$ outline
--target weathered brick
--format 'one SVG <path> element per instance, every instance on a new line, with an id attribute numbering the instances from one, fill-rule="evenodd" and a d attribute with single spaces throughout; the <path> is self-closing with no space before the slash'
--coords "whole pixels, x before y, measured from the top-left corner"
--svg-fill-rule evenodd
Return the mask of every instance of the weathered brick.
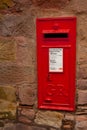
<path id="1" fill-rule="evenodd" d="M 62 114 L 58 112 L 44 111 L 38 111 L 38 113 L 36 115 L 35 123 L 38 124 L 42 125 L 53 126 L 57 128 L 60 128 L 62 124 L 63 114 Z"/>
<path id="2" fill-rule="evenodd" d="M 78 104 L 85 105 L 83 104 L 87 104 L 87 90 L 79 90 L 78 93 Z"/>

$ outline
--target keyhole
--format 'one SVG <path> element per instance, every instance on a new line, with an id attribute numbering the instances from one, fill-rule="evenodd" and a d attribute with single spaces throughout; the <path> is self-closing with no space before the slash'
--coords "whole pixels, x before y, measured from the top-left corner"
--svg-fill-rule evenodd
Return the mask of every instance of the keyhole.
<path id="1" fill-rule="evenodd" d="M 48 74 L 47 80 L 50 81 L 51 81 L 51 77 L 49 73 Z"/>

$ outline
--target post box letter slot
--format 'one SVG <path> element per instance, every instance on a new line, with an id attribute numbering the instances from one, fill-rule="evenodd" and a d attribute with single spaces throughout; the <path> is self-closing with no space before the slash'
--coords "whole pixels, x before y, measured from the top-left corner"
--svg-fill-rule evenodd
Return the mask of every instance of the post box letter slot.
<path id="1" fill-rule="evenodd" d="M 68 38 L 68 33 L 44 33 L 44 38 Z"/>

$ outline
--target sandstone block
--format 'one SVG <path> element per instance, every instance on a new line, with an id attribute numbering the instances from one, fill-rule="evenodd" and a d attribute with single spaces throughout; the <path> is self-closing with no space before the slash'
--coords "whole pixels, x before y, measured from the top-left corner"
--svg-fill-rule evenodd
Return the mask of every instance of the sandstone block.
<path id="1" fill-rule="evenodd" d="M 50 130 L 58 130 L 55 128 L 50 128 Z"/>
<path id="2" fill-rule="evenodd" d="M 18 88 L 18 92 L 19 100 L 20 104 L 25 105 L 34 105 L 35 99 L 36 98 L 35 95 L 35 90 L 33 88 L 27 87 L 20 87 Z"/>
<path id="3" fill-rule="evenodd" d="M 1 130 L 3 130 L 2 126 L 0 129 Z"/>
<path id="4" fill-rule="evenodd" d="M 24 116 L 19 116 L 18 119 L 18 121 L 22 123 L 29 124 L 32 122 L 31 120 Z"/>
<path id="5" fill-rule="evenodd" d="M 5 130 L 16 130 L 16 125 L 11 123 L 8 123 L 4 125 L 6 126 L 2 129 Z"/>
<path id="6" fill-rule="evenodd" d="M 35 48 L 35 46 L 31 44 L 34 44 L 30 42 L 26 37 L 21 36 L 19 37 L 13 37 L 15 38 L 10 37 L 8 38 L 0 37 L 0 83 L 1 83 L 5 84 L 4 83 L 8 84 L 13 83 L 11 84 L 15 83 L 14 84 L 16 83 L 25 81 L 30 82 L 35 82 L 36 78 L 35 72 L 36 68 L 35 61 L 36 60 L 35 57 L 36 53 Z"/>
<path id="7" fill-rule="evenodd" d="M 68 120 L 64 119 L 63 121 L 62 128 L 61 126 L 62 130 L 74 130 L 75 122 L 76 121 Z"/>
<path id="8" fill-rule="evenodd" d="M 24 125 L 24 124 L 19 123 L 16 125 L 16 129 L 14 130 L 21 130 L 19 129 L 24 130 L 48 130 L 46 128 L 35 126 Z"/>
<path id="9" fill-rule="evenodd" d="M 81 79 L 77 80 L 77 87 L 82 90 L 86 90 L 87 88 L 87 80 L 85 79 Z"/>
<path id="10" fill-rule="evenodd" d="M 80 66 L 85 64 L 86 66 L 86 54 L 87 48 L 86 43 L 82 42 L 84 43 L 79 42 L 78 51 L 78 63 Z M 82 44 L 84 45 L 81 45 Z"/>
<path id="11" fill-rule="evenodd" d="M 78 110 L 80 111 L 77 110 L 76 114 L 79 115 L 85 115 L 87 112 L 87 110 Z"/>
<path id="12" fill-rule="evenodd" d="M 78 104 L 80 105 L 81 104 L 82 105 L 87 104 L 87 90 L 79 90 L 78 93 Z"/>
<path id="13" fill-rule="evenodd" d="M 0 128 L 4 127 L 4 121 L 1 120 L 0 123 Z M 2 130 L 1 128 L 0 130 Z"/>
<path id="14" fill-rule="evenodd" d="M 28 127 L 29 126 L 21 123 L 17 123 L 16 125 L 16 129 L 14 130 L 29 130 Z"/>
<path id="15" fill-rule="evenodd" d="M 78 73 L 77 71 L 78 77 L 78 78 L 82 79 L 86 79 L 87 75 L 87 66 L 86 62 L 87 62 L 86 60 L 87 46 L 86 42 L 87 38 L 86 37 L 87 33 L 86 29 L 87 31 L 87 19 L 86 21 L 87 18 L 85 14 L 84 15 L 80 15 L 78 18 L 78 23 L 77 34 L 78 32 L 77 39 L 77 62 L 78 60 L 77 65 L 78 63 L 77 69 Z"/>
<path id="16" fill-rule="evenodd" d="M 2 99 L 12 102 L 16 102 L 16 88 L 15 88 L 11 86 L 0 86 L 0 99 Z"/>
<path id="17" fill-rule="evenodd" d="M 10 102 L 5 100 L 1 100 L 0 98 L 0 119 L 15 119 L 16 117 L 16 107 L 17 107 L 16 103 Z"/>
<path id="18" fill-rule="evenodd" d="M 15 41 L 17 45 L 16 56 L 16 64 L 19 66 L 31 66 L 33 68 L 34 67 L 34 63 L 32 63 L 36 60 L 34 60 L 36 57 L 36 53 L 34 43 L 33 44 L 32 40 L 30 40 L 27 38 L 23 36 L 18 36 L 20 37 L 15 37 Z"/>
<path id="19" fill-rule="evenodd" d="M 87 10 L 86 6 L 87 2 L 87 1 L 82 0 L 78 1 L 80 0 L 74 0 L 70 1 L 69 5 L 66 7 L 67 9 L 75 11 L 78 13 L 82 12 L 86 12 Z"/>
<path id="20" fill-rule="evenodd" d="M 77 106 L 76 116 L 77 115 L 85 115 L 87 112 L 87 106 L 85 106 L 79 105 L 81 106 Z"/>
<path id="21" fill-rule="evenodd" d="M 37 124 L 50 126 L 58 128 L 60 128 L 62 124 L 63 114 L 62 114 L 58 112 L 44 111 L 38 111 L 38 113 L 36 115 L 35 123 Z"/>
<path id="22" fill-rule="evenodd" d="M 15 119 L 16 115 L 16 106 L 17 108 L 16 101 L 16 89 L 14 87 L 8 86 L 0 86 L 0 119 L 6 119 L 4 118 L 9 119 Z"/>
<path id="23" fill-rule="evenodd" d="M 76 116 L 75 117 L 76 121 L 80 122 L 81 121 L 87 121 L 87 115 L 78 115 Z"/>
<path id="24" fill-rule="evenodd" d="M 28 129 L 31 130 L 48 130 L 45 128 L 36 126 L 32 126 L 30 127 L 29 125 Z"/>
<path id="25" fill-rule="evenodd" d="M 87 121 L 84 121 L 76 123 L 76 125 L 75 130 L 82 130 L 80 129 L 85 130 L 87 130 Z"/>
<path id="26" fill-rule="evenodd" d="M 16 4 L 11 0 L 0 0 L 0 9 L 7 9 L 8 7 L 12 7 Z"/>
<path id="27" fill-rule="evenodd" d="M 13 38 L 6 38 L 0 37 L 0 61 L 3 61 L 1 62 L 6 61 L 14 61 L 16 58 L 16 54 L 15 56 L 16 50 L 16 46 L 15 42 Z"/>
<path id="28" fill-rule="evenodd" d="M 72 130 L 74 129 L 70 126 L 72 125 L 64 125 L 62 129 L 63 130 Z"/>
<path id="29" fill-rule="evenodd" d="M 35 116 L 35 111 L 33 109 L 29 109 L 23 108 L 21 112 L 21 115 L 26 116 L 28 119 L 33 120 Z"/>
<path id="30" fill-rule="evenodd" d="M 30 83 L 35 82 L 36 77 L 34 69 L 31 67 L 23 67 L 12 65 L 1 65 L 0 68 L 0 83 L 5 84 L 14 84 L 22 82 L 29 82 Z"/>
<path id="31" fill-rule="evenodd" d="M 76 123 L 75 130 L 82 130 L 80 129 L 85 130 L 87 129 L 87 116 L 83 115 L 80 115 L 76 117 Z"/>
<path id="32" fill-rule="evenodd" d="M 58 8 L 48 8 L 50 9 L 44 8 L 35 8 L 37 9 L 33 8 L 32 7 L 31 14 L 34 16 L 40 18 L 47 18 L 45 17 L 50 18 L 64 17 L 68 17 L 73 16 L 71 17 L 76 16 L 71 12 L 67 12 L 63 10 L 58 9 L 60 10 L 56 9 Z M 50 7 L 54 5 L 52 3 Z M 57 5 L 55 2 L 56 6 L 57 6 Z M 65 7 L 65 4 L 64 5 Z M 49 6 L 48 5 L 48 7 L 49 7 Z M 35 19 L 34 18 L 34 20 L 35 20 Z"/>
<path id="33" fill-rule="evenodd" d="M 0 130 L 3 130 L 3 127 L 0 127 Z"/>
<path id="34" fill-rule="evenodd" d="M 33 4 L 34 4 L 41 7 L 46 8 L 59 8 L 57 9 L 62 8 L 64 7 L 65 4 L 66 6 L 69 1 L 70 0 L 52 0 L 48 1 L 42 0 L 32 0 Z"/>
<path id="35" fill-rule="evenodd" d="M 76 110 L 87 110 L 87 106 L 81 106 L 83 105 L 77 107 L 79 108 Z"/>
<path id="36" fill-rule="evenodd" d="M 23 4 L 27 3 L 28 4 L 32 2 L 28 0 L 20 0 L 22 1 L 18 0 L 13 0 L 16 2 Z"/>
<path id="37" fill-rule="evenodd" d="M 82 65 L 81 64 L 79 68 L 80 78 L 85 79 L 87 78 L 87 65 L 85 64 Z"/>
<path id="38" fill-rule="evenodd" d="M 35 26 L 32 15 L 31 16 L 29 12 L 25 12 L 24 14 L 20 15 L 15 15 L 11 13 L 7 15 L 4 15 L 2 19 L 0 19 L 0 35 L 3 36 L 28 36 L 30 38 L 34 38 L 35 37 L 34 32 L 35 34 Z"/>
<path id="39" fill-rule="evenodd" d="M 64 119 L 67 120 L 75 121 L 75 116 L 73 114 L 67 113 L 66 112 Z"/>

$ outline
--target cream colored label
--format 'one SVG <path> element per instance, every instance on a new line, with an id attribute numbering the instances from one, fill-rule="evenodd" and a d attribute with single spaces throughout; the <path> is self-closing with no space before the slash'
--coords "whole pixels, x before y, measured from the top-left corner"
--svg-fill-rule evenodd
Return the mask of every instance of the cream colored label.
<path id="1" fill-rule="evenodd" d="M 63 48 L 49 48 L 49 72 L 63 72 Z"/>

